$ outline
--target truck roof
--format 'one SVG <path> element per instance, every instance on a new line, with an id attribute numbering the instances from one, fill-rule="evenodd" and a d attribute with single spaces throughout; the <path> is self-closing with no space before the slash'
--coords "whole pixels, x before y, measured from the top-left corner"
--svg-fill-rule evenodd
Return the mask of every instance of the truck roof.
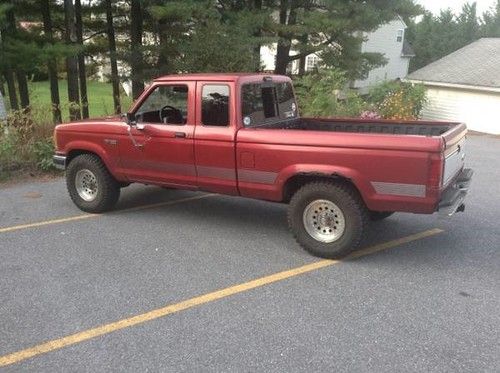
<path id="1" fill-rule="evenodd" d="M 260 73 L 193 73 L 189 74 L 181 74 L 167 75 L 159 77 L 154 80 L 156 82 L 186 80 L 190 81 L 193 80 L 218 81 L 233 81 L 235 82 L 243 78 L 247 81 L 255 79 L 261 79 L 264 77 L 278 78 L 281 80 L 288 77 L 280 75 Z"/>

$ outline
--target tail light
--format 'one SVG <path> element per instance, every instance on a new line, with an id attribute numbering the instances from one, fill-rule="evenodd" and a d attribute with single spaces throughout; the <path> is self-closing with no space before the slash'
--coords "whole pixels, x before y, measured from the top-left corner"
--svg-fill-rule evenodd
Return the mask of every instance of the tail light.
<path id="1" fill-rule="evenodd" d="M 429 181 L 429 185 L 430 189 L 437 190 L 441 189 L 442 182 L 444 163 L 443 153 L 435 154 L 431 154 L 430 159 Z"/>

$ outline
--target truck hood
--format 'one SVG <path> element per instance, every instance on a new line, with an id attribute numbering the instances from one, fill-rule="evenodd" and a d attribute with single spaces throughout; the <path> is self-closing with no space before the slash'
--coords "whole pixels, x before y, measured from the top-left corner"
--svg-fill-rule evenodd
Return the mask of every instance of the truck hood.
<path id="1" fill-rule="evenodd" d="M 100 118 L 90 119 L 60 124 L 56 126 L 56 132 L 87 132 L 110 133 L 115 133 L 122 132 L 123 128 L 127 125 L 124 119 L 119 115 L 112 116 L 108 116 Z"/>

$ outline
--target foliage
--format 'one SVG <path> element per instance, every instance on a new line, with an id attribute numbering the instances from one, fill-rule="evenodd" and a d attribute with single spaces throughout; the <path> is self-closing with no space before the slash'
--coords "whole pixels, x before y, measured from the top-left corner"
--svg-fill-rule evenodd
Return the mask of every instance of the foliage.
<path id="1" fill-rule="evenodd" d="M 374 86 L 367 97 L 362 97 L 356 92 L 347 88 L 346 72 L 336 69 L 331 70 L 320 70 L 302 77 L 295 80 L 295 89 L 302 116 L 315 116 L 360 117 L 368 119 L 386 118 L 391 119 L 415 119 L 419 117 L 426 100 L 425 86 L 399 82 L 387 82 Z"/>
<path id="2" fill-rule="evenodd" d="M 33 99 L 30 110 L 9 111 L 8 120 L 0 123 L 0 180 L 11 172 L 18 169 L 25 169 L 45 171 L 53 170 L 52 163 L 52 156 L 54 152 L 52 137 L 54 127 L 51 123 L 51 114 L 50 109 L 51 103 L 48 82 L 32 82 L 29 87 Z M 110 95 L 110 84 L 94 82 L 89 83 L 89 93 L 92 116 L 105 116 L 113 113 L 113 104 Z M 130 98 L 126 98 L 126 108 L 131 102 Z M 65 88 L 66 82 L 60 81 L 61 88 Z M 68 101 L 62 103 L 62 108 L 67 108 Z M 66 114 L 67 121 L 67 109 Z"/>
<path id="3" fill-rule="evenodd" d="M 345 71 L 337 69 L 330 69 L 328 70 L 320 70 L 296 79 L 294 83 L 298 102 L 302 115 L 307 116 L 348 116 L 356 117 L 364 110 L 365 104 L 360 96 L 352 91 L 346 90 L 347 80 Z"/>
<path id="4" fill-rule="evenodd" d="M 36 164 L 39 169 L 43 171 L 47 171 L 54 168 L 52 160 L 52 157 L 54 153 L 54 144 L 51 138 L 47 138 L 49 139 L 45 139 L 37 140 L 33 145 L 33 152 L 35 156 Z"/>
<path id="5" fill-rule="evenodd" d="M 418 69 L 461 48 L 482 37 L 500 37 L 500 0 L 497 0 L 496 5 L 482 15 L 477 14 L 476 2 L 464 4 L 460 14 L 456 15 L 449 9 L 441 10 L 440 14 L 436 16 L 427 11 L 418 23 L 411 19 L 404 19 L 408 25 L 406 36 L 407 40 L 411 43 L 416 55 L 410 62 L 410 72 Z"/>
<path id="6" fill-rule="evenodd" d="M 427 100 L 425 87 L 420 84 L 403 83 L 404 82 L 386 82 L 378 85 L 372 88 L 368 97 L 368 101 L 374 106 L 382 117 L 388 119 L 396 119 L 405 120 L 418 119 Z"/>

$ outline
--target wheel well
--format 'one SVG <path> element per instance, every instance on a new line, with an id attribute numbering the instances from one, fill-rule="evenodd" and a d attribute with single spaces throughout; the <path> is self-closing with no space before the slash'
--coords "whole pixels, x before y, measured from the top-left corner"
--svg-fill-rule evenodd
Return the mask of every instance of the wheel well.
<path id="1" fill-rule="evenodd" d="M 100 158 L 96 153 L 90 151 L 78 149 L 76 149 L 69 151 L 69 153 L 67 155 L 66 162 L 66 166 L 68 166 L 71 161 L 72 160 L 76 157 L 83 154 L 91 154 L 96 156 Z"/>
<path id="2" fill-rule="evenodd" d="M 284 186 L 283 197 L 283 202 L 288 203 L 294 194 L 303 186 L 311 182 L 316 182 L 321 181 L 332 182 L 345 185 L 351 188 L 359 197 L 363 201 L 362 197 L 359 191 L 351 179 L 338 174 L 330 174 L 330 175 L 318 173 L 302 173 L 294 176 L 287 180 Z"/>

